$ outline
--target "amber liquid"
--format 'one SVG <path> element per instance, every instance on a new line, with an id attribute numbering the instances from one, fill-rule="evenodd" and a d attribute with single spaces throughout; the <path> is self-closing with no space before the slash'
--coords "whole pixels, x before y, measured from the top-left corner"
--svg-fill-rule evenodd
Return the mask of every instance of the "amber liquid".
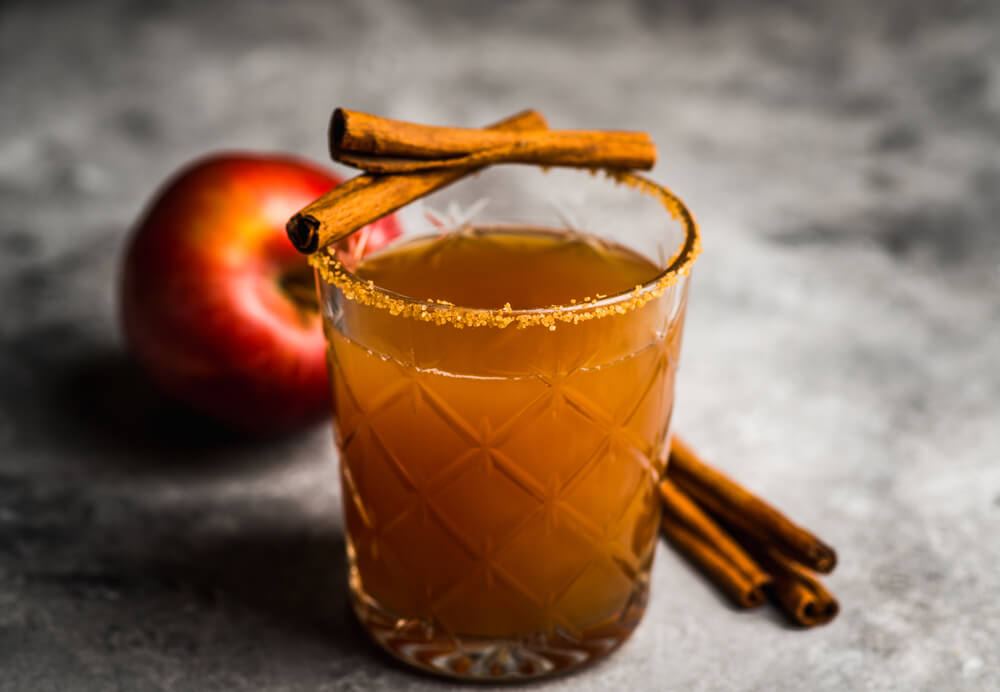
<path id="1" fill-rule="evenodd" d="M 469 666 L 518 667 L 524 675 L 563 669 L 615 646 L 627 637 L 643 612 L 660 514 L 655 484 L 664 466 L 684 303 L 683 288 L 677 287 L 639 308 L 575 324 L 464 328 L 423 322 L 340 299 L 337 312 L 326 321 L 353 595 L 361 620 L 389 650 L 440 671 L 472 676 Z M 631 291 L 662 270 L 637 253 L 584 236 L 530 229 L 481 229 L 454 235 L 413 240 L 367 258 L 355 273 L 401 295 L 481 308 L 534 309 Z M 473 660 L 474 642 L 518 642 L 502 650 L 503 665 Z"/>

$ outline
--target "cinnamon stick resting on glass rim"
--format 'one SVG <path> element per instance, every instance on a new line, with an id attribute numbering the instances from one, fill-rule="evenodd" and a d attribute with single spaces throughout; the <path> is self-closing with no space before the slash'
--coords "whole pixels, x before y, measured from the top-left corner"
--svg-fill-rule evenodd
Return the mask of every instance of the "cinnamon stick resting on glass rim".
<path id="1" fill-rule="evenodd" d="M 385 175 L 363 174 L 349 180 L 334 188 L 301 210 L 288 221 L 286 228 L 290 240 L 299 252 L 310 253 L 344 238 L 356 230 L 428 194 L 448 185 L 478 169 L 472 168 L 445 168 L 404 175 Z M 487 129 L 517 131 L 544 130 L 548 126 L 543 116 L 536 110 L 525 110 L 491 125 Z"/>
<path id="2" fill-rule="evenodd" d="M 656 160 L 656 148 L 648 134 L 642 132 L 563 130 L 539 130 L 525 131 L 431 126 L 383 118 L 356 111 L 339 108 L 333 113 L 329 133 L 330 154 L 335 160 L 374 173 L 404 173 L 447 167 L 475 167 L 499 163 L 522 163 L 549 166 L 600 168 L 651 169 Z"/>
<path id="3" fill-rule="evenodd" d="M 536 111 L 526 111 L 484 129 L 430 126 L 394 120 L 338 108 L 332 117 L 329 135 L 331 156 L 336 160 L 365 170 L 370 175 L 357 177 L 339 186 L 303 209 L 289 220 L 286 229 L 294 246 L 306 254 L 339 240 L 361 227 L 486 165 L 501 163 L 525 163 L 537 165 L 616 169 L 650 169 L 656 161 L 656 150 L 648 134 L 639 132 L 566 130 L 549 131 L 544 120 Z"/>

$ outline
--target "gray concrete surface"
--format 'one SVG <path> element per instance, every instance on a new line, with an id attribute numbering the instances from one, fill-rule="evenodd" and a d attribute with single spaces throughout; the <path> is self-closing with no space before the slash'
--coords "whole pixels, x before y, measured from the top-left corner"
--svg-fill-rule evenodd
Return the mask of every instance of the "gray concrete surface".
<path id="1" fill-rule="evenodd" d="M 128 228 L 161 178 L 198 153 L 219 148 L 280 149 L 323 159 L 325 122 L 334 104 L 430 122 L 481 124 L 527 105 L 542 109 L 554 126 L 638 128 L 651 131 L 663 154 L 654 175 L 686 197 L 704 227 L 705 251 L 696 269 L 679 388 L 678 428 L 713 459 L 839 547 L 842 565 L 829 580 L 844 608 L 833 625 L 808 632 L 789 628 L 771 609 L 737 613 L 665 546 L 658 553 L 649 614 L 632 641 L 606 662 L 574 676 L 537 685 L 551 690 L 994 690 L 1000 687 L 1000 15 L 992 2 L 773 2 L 493 3 L 364 1 L 267 3 L 6 2 L 0 15 L 0 690 L 272 690 L 433 689 L 443 684 L 397 667 L 369 645 L 346 613 L 335 454 L 328 429 L 265 444 L 228 439 L 164 403 L 134 376 L 116 328 L 114 281 Z"/>

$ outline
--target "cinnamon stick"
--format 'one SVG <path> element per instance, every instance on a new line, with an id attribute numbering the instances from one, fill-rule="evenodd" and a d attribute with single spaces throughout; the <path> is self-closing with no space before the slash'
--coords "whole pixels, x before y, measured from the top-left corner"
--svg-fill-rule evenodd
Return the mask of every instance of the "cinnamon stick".
<path id="1" fill-rule="evenodd" d="M 668 479 L 664 479 L 658 486 L 665 511 L 661 524 L 661 529 L 669 541 L 703 571 L 737 604 L 746 609 L 761 605 L 765 600 L 763 587 L 772 580 L 758 564 L 703 511 Z"/>
<path id="2" fill-rule="evenodd" d="M 835 567 L 837 558 L 834 550 L 806 529 L 796 524 L 771 505 L 748 491 L 727 476 L 706 464 L 690 447 L 674 436 L 666 474 L 686 493 L 711 513 L 761 543 L 773 546 L 794 560 L 819 572 L 828 573 Z"/>
<path id="3" fill-rule="evenodd" d="M 404 173 L 454 167 L 476 167 L 499 163 L 512 163 L 599 168 L 651 169 L 656 160 L 656 150 L 648 134 L 639 132 L 565 130 L 561 131 L 539 130 L 524 132 L 420 125 L 339 108 L 333 114 L 329 131 L 330 153 L 335 160 L 374 173 Z"/>
<path id="4" fill-rule="evenodd" d="M 359 175 L 334 188 L 301 210 L 287 222 L 286 229 L 290 240 L 300 252 L 311 253 L 343 238 L 358 229 L 380 218 L 477 170 L 473 168 L 450 168 L 404 175 Z M 535 110 L 525 110 L 489 126 L 489 129 L 515 131 L 544 130 L 548 126 L 543 116 Z"/>
<path id="5" fill-rule="evenodd" d="M 769 590 L 782 607 L 783 612 L 794 622 L 806 628 L 825 624 L 834 619 L 839 612 L 839 604 L 833 594 L 802 565 L 789 558 L 773 547 L 764 547 L 750 543 L 753 555 L 767 570 L 772 578 Z"/>

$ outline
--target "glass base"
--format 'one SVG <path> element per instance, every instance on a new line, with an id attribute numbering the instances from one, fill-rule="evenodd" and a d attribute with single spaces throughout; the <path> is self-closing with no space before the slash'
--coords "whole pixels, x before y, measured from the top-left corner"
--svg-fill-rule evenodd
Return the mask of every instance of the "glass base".
<path id="1" fill-rule="evenodd" d="M 506 680 L 515 681 L 567 672 L 592 662 L 610 653 L 627 640 L 641 619 L 648 601 L 648 581 L 640 578 L 625 610 L 614 620 L 577 633 L 564 632 L 557 628 L 550 632 L 539 632 L 517 639 L 473 637 L 451 633 L 429 618 L 399 618 L 363 591 L 355 573 L 349 581 L 352 606 L 360 622 L 378 644 L 395 657 L 406 663 L 432 673 L 467 680 Z"/>

